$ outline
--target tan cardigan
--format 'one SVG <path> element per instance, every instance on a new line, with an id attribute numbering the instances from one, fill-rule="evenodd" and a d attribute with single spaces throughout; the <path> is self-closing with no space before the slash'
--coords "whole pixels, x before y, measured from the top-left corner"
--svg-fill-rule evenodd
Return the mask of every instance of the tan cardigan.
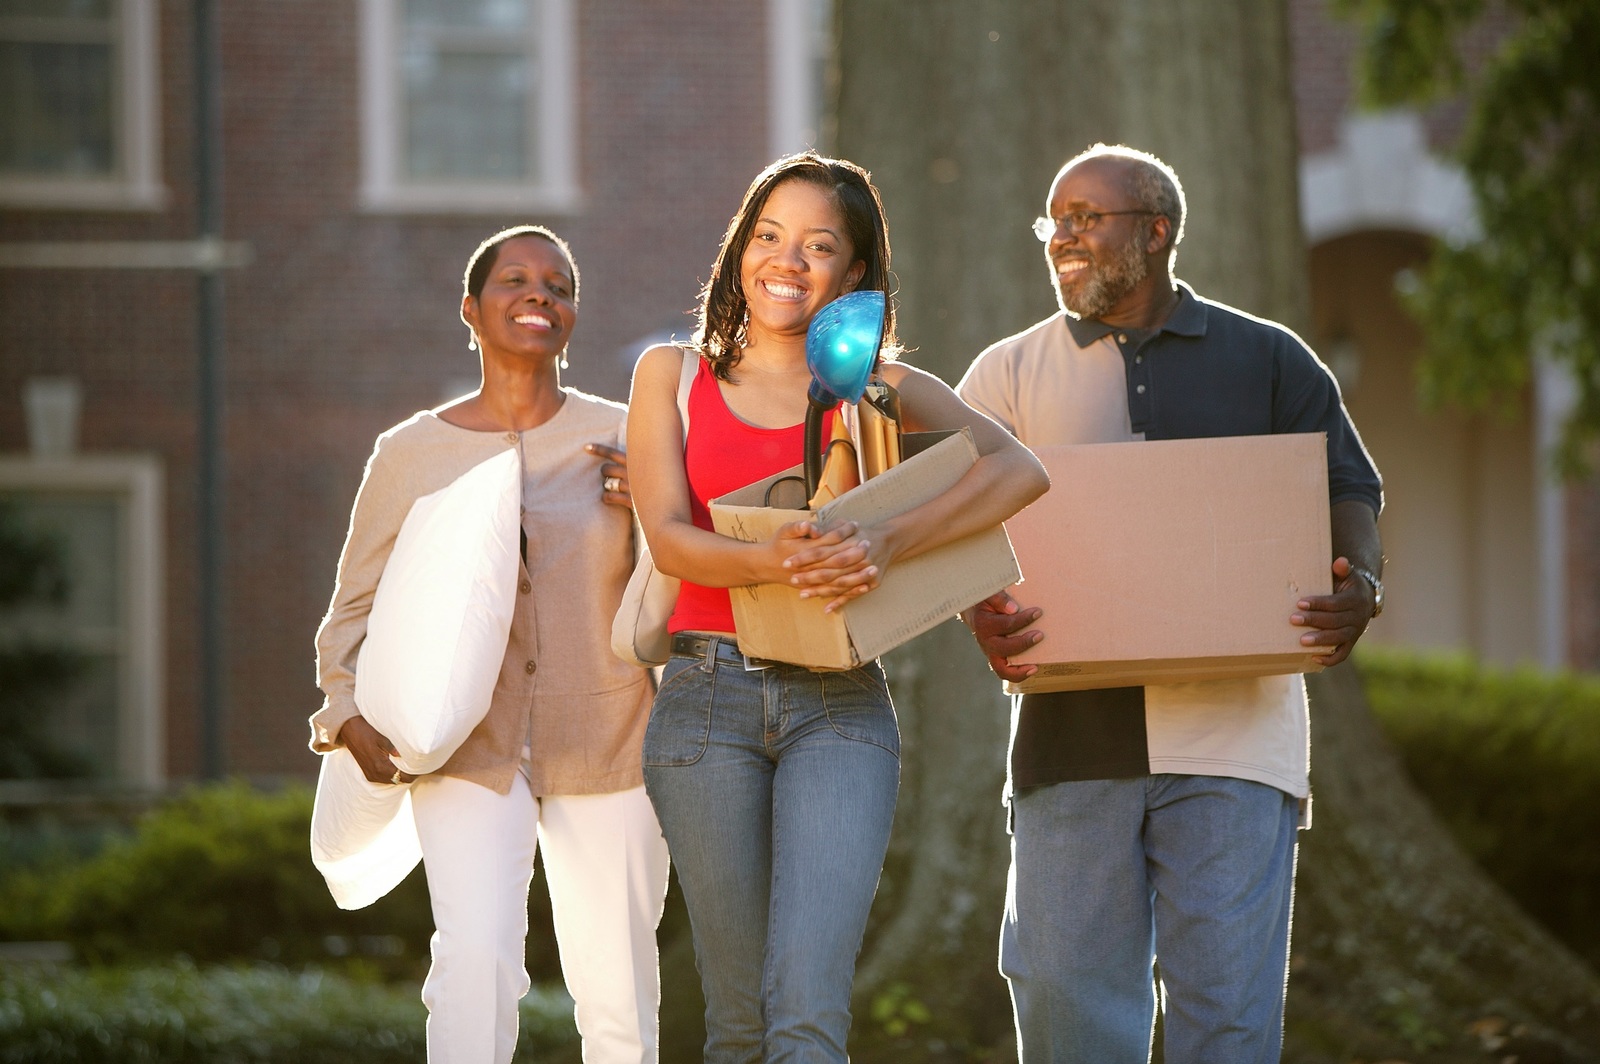
<path id="1" fill-rule="evenodd" d="M 414 501 L 451 483 L 466 471 L 506 449 L 520 446 L 523 456 L 523 523 L 528 545 L 509 642 L 488 715 L 439 772 L 506 793 L 515 779 L 524 743 L 530 744 L 534 795 L 611 793 L 642 784 L 641 745 L 652 694 L 646 671 L 622 663 L 609 649 L 610 625 L 633 565 L 631 517 L 626 510 L 601 503 L 600 460 L 581 449 L 588 441 L 615 445 L 624 407 L 568 389 L 564 404 L 549 422 L 521 433 L 472 431 L 449 424 L 431 412 L 421 412 L 379 436 L 356 498 L 331 604 L 316 637 L 318 682 L 327 699 L 311 719 L 313 751 L 326 752 L 338 746 L 338 730 L 359 711 L 355 703 L 355 668 L 373 595 L 399 530 Z"/>

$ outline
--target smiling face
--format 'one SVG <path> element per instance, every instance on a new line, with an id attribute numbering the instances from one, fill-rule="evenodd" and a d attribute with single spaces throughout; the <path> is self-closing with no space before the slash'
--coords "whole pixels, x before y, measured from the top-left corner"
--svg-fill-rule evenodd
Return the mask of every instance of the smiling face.
<path id="1" fill-rule="evenodd" d="M 553 361 L 565 349 L 577 320 L 574 279 L 570 263 L 559 247 L 540 236 L 527 235 L 509 238 L 491 252 L 495 256 L 480 295 L 464 298 L 462 315 L 472 329 L 486 356 L 497 354 Z"/>
<path id="2" fill-rule="evenodd" d="M 820 307 L 855 287 L 865 271 L 865 263 L 857 259 L 846 229 L 844 215 L 835 199 L 824 189 L 805 180 L 785 180 L 773 188 L 764 205 L 740 259 L 740 282 L 748 306 L 752 340 L 761 332 L 784 335 L 803 334 Z"/>
<path id="3" fill-rule="evenodd" d="M 1151 238 L 1148 214 L 1113 214 L 1101 218 L 1091 231 L 1072 234 L 1066 225 L 1058 226 L 1045 251 L 1060 305 L 1068 312 L 1082 319 L 1105 318 L 1155 277 L 1146 246 Z M 1103 212 L 1139 210 L 1125 160 L 1111 158 L 1089 158 L 1061 172 L 1053 186 L 1047 208 L 1050 218 L 1062 218 L 1076 210 Z"/>

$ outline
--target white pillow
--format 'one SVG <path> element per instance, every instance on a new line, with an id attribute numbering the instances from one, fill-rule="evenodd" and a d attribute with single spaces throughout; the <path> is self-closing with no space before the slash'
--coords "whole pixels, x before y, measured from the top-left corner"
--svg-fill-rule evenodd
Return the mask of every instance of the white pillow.
<path id="1" fill-rule="evenodd" d="M 422 858 L 410 801 L 411 787 L 369 783 L 350 751 L 341 747 L 322 756 L 310 831 L 312 863 L 323 874 L 336 904 L 345 910 L 366 907 L 396 887 Z"/>
<path id="2" fill-rule="evenodd" d="M 507 450 L 471 469 L 445 488 L 416 500 L 407 515 L 375 591 L 366 635 L 357 660 L 355 702 L 363 717 L 395 745 L 397 763 L 405 772 L 422 775 L 440 768 L 485 716 L 502 666 L 517 597 L 521 492 L 520 464 L 515 450 Z"/>

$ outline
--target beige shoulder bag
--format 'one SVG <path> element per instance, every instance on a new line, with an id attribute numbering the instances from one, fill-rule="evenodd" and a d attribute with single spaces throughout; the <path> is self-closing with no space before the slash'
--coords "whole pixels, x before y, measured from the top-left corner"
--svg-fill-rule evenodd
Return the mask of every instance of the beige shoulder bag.
<path id="1" fill-rule="evenodd" d="M 635 516 L 634 541 L 639 553 L 634 571 L 626 587 L 611 629 L 611 648 L 620 659 L 639 667 L 656 667 L 665 664 L 670 656 L 670 638 L 667 627 L 678 597 L 680 579 L 658 572 Z M 700 360 L 698 353 L 687 347 L 683 349 L 682 369 L 677 395 L 677 403 L 686 442 L 689 425 L 688 398 Z M 626 449 L 626 424 L 624 420 L 619 443 Z"/>

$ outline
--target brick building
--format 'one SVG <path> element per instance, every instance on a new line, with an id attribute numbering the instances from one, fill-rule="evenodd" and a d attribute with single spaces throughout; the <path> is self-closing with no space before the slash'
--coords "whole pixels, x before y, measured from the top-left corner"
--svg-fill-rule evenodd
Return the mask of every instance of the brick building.
<path id="1" fill-rule="evenodd" d="M 1470 189 L 1447 157 L 1463 132 L 1468 110 L 1459 98 L 1419 112 L 1357 113 L 1351 103 L 1354 30 L 1330 17 L 1326 0 L 1291 0 L 1291 41 L 1301 156 L 1301 212 L 1310 258 L 1313 345 L 1340 377 L 1348 405 L 1386 479 L 1387 502 L 1382 522 L 1391 606 L 1368 637 L 1373 644 L 1468 652 L 1495 663 L 1600 669 L 1600 479 L 1568 487 L 1551 479 L 1548 455 L 1574 402 L 1572 381 L 1562 372 L 1538 365 L 1533 386 L 1515 402 L 1517 418 L 1423 410 L 1414 379 L 1422 335 L 1395 298 L 1407 272 L 1423 266 L 1433 240 L 1469 238 L 1477 231 Z M 1461 41 L 1468 69 L 1481 64 L 1506 28 L 1501 15 L 1492 15 Z"/>
<path id="2" fill-rule="evenodd" d="M 690 328 L 689 310 L 727 219 L 749 177 L 775 154 L 814 142 L 826 0 L 368 0 L 328 5 L 289 0 L 220 4 L 222 244 L 198 245 L 192 5 L 174 0 L 72 0 L 0 7 L 0 83 L 23 96 L 0 127 L 0 498 L 27 520 L 65 530 L 75 582 L 66 606 L 21 620 L 80 648 L 91 665 L 80 683 L 49 710 L 60 742 L 87 749 L 103 778 L 138 786 L 196 777 L 202 770 L 198 554 L 198 264 L 223 263 L 225 768 L 249 776 L 310 775 L 304 718 L 316 705 L 309 640 L 326 604 L 348 508 L 376 432 L 471 385 L 476 368 L 456 313 L 464 259 L 480 238 L 508 223 L 542 220 L 571 240 L 585 279 L 568 384 L 621 399 L 633 358 L 647 339 Z M 1321 0 L 1291 2 L 1319 347 L 1342 369 L 1357 417 L 1391 480 L 1392 621 L 1382 631 L 1390 642 L 1474 649 L 1495 658 L 1600 667 L 1600 507 L 1593 493 L 1539 487 L 1533 457 L 1560 398 L 1530 396 L 1526 423 L 1490 440 L 1476 424 L 1439 414 L 1415 435 L 1403 375 L 1418 343 L 1383 284 L 1449 230 L 1425 202 L 1369 209 L 1358 188 L 1333 212 L 1329 193 L 1372 159 L 1460 192 L 1440 158 L 1460 127 L 1460 109 L 1350 123 L 1347 32 L 1330 25 Z M 1500 618 L 1480 632 L 1466 617 Z"/>
<path id="3" fill-rule="evenodd" d="M 471 388 L 477 368 L 457 313 L 464 260 L 482 237 L 509 223 L 543 220 L 570 240 L 585 278 L 567 383 L 620 399 L 644 338 L 687 330 L 699 283 L 747 180 L 775 154 L 812 140 L 816 71 L 797 48 L 771 49 L 769 36 L 820 41 L 816 6 L 801 0 L 593 0 L 313 3 L 266 0 L 219 6 L 225 253 L 248 262 L 224 270 L 226 768 L 245 775 L 307 774 L 304 716 L 316 706 L 309 637 L 325 606 L 351 500 L 374 435 L 407 415 Z M 200 770 L 197 551 L 197 270 L 157 265 L 193 261 L 195 228 L 193 6 L 171 0 L 79 0 L 37 7 L 42 17 L 0 14 L 0 42 L 15 41 L 38 86 L 77 86 L 67 99 L 36 101 L 0 150 L 0 238 L 13 256 L 0 271 L 1 484 L 33 514 L 71 526 L 76 582 L 62 621 L 93 661 L 86 694 L 56 708 L 62 736 L 129 783 L 193 777 Z M 75 387 L 82 409 L 72 453 L 29 457 L 22 393 L 70 407 Z"/>

